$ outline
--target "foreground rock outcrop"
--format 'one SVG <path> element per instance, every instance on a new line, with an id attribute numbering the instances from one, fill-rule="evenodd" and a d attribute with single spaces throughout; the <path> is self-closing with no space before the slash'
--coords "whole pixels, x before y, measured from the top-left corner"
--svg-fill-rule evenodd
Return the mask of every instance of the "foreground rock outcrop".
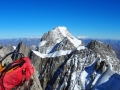
<path id="1" fill-rule="evenodd" d="M 5 46 L 0 45 L 0 59 L 3 57 L 8 53 L 7 48 L 3 47 Z M 6 58 L 5 59 L 2 63 L 2 66 L 6 66 L 5 65 L 12 62 L 11 56 L 9 56 Z"/>
<path id="2" fill-rule="evenodd" d="M 24 84 L 17 89 L 21 90 L 43 90 L 40 84 L 40 82 L 38 78 L 38 73 L 35 71 L 30 80 L 24 82 Z"/>
<path id="3" fill-rule="evenodd" d="M 30 80 L 24 82 L 23 85 L 20 86 L 16 89 L 21 90 L 42 90 L 42 88 L 40 84 L 40 82 L 38 76 L 38 71 L 37 73 L 36 68 L 33 75 L 32 75 Z M 30 49 L 25 45 L 21 42 L 20 42 L 16 50 L 21 53 L 22 53 L 26 56 L 29 56 Z M 7 49 L 5 47 L 1 46 L 0 50 L 0 54 L 1 58 L 8 53 Z M 5 63 L 1 65 L 3 65 L 8 63 L 9 61 L 9 63 L 12 62 L 11 56 L 9 56 L 1 63 Z"/>
<path id="4" fill-rule="evenodd" d="M 36 69 L 35 67 L 35 71 L 32 77 L 33 81 L 31 86 L 30 84 L 30 88 L 27 90 L 42 90 L 38 76 L 38 71 L 37 73 Z M 16 47 L 17 52 L 23 53 L 25 55 L 23 56 L 28 56 L 29 58 L 30 52 L 31 50 L 24 44 L 22 43 L 24 42 L 20 42 L 17 47 L 17 49 Z M 31 80 L 27 81 L 26 81 L 24 85 L 20 87 L 20 90 L 25 90 L 25 89 L 28 85 L 30 81 Z"/>

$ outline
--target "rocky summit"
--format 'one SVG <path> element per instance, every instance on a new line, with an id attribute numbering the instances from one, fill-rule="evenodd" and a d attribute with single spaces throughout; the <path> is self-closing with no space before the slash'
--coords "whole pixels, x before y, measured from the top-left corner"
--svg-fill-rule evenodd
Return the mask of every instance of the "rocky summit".
<path id="1" fill-rule="evenodd" d="M 39 45 L 35 47 L 37 48 L 35 50 L 29 49 L 25 44 L 21 42 L 17 47 L 16 50 L 21 53 L 22 53 L 30 58 L 36 70 L 36 73 L 35 78 L 39 78 L 40 79 L 36 82 L 37 81 L 35 79 L 33 88 L 30 90 L 42 90 L 39 88 L 37 89 L 38 86 L 40 87 L 41 86 L 43 90 L 120 90 L 120 61 L 116 58 L 116 54 L 115 53 L 112 49 L 110 45 L 105 44 L 102 42 L 96 40 L 92 40 L 92 41 L 87 44 L 89 45 L 84 46 L 83 42 L 74 37 L 68 30 L 66 27 L 62 26 L 55 28 L 47 33 L 44 34 L 41 39 Z M 37 88 L 33 89 L 35 87 Z M 37 87 L 36 84 L 36 83 L 37 83 Z"/>
<path id="2" fill-rule="evenodd" d="M 78 45 L 82 45 L 82 41 L 77 39 L 71 34 L 69 32 L 67 28 L 63 26 L 58 26 L 60 27 L 56 27 L 52 30 L 47 33 L 46 33 L 42 36 L 41 41 L 39 44 L 38 49 L 39 52 L 42 53 L 47 54 L 53 52 L 57 50 L 70 50 L 75 49 L 73 48 L 80 46 Z"/>

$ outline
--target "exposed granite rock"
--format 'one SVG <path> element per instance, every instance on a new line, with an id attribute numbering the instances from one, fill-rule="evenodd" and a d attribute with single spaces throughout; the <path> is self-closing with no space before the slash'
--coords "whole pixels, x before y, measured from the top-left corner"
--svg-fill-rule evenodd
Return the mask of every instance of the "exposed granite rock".
<path id="1" fill-rule="evenodd" d="M 20 42 L 17 47 L 16 50 L 17 52 L 25 54 L 23 55 L 25 56 L 29 56 L 30 50 L 28 47 L 29 46 L 27 46 L 22 42 Z"/>
<path id="2" fill-rule="evenodd" d="M 7 48 L 8 52 L 10 52 L 14 51 L 14 49 L 12 45 L 9 45 L 5 48 Z"/>
<path id="3" fill-rule="evenodd" d="M 95 71 L 96 69 L 97 71 L 100 66 L 100 61 L 99 59 L 96 63 L 95 67 Z"/>
<path id="4" fill-rule="evenodd" d="M 0 58 L 4 57 L 7 53 L 8 53 L 7 48 L 6 48 L 3 46 L 1 46 L 0 51 Z M 4 65 L 12 62 L 11 56 L 9 56 L 2 61 L 2 65 L 4 66 Z"/>
<path id="5" fill-rule="evenodd" d="M 111 63 L 112 65 L 113 67 L 114 65 L 113 70 L 115 71 L 119 71 L 119 67 L 120 67 L 118 63 L 119 63 L 119 61 L 116 57 L 116 56 L 115 52 L 114 52 L 109 44 L 107 45 L 99 41 L 93 40 L 89 43 L 88 44 L 87 46 L 88 48 L 89 49 L 96 53 L 96 57 L 101 57 L 102 59 L 103 60 L 107 63 L 105 64 Z"/>
<path id="6" fill-rule="evenodd" d="M 42 88 L 45 89 L 47 85 L 47 84 L 51 77 L 53 77 L 54 73 L 59 66 L 59 65 L 63 63 L 66 57 L 67 56 L 63 56 L 52 58 L 53 57 L 49 58 L 42 58 L 38 56 L 32 52 L 30 54 L 31 57 L 30 57 L 32 61 L 33 64 L 40 75 L 39 77 L 41 82 Z"/>
<path id="7" fill-rule="evenodd" d="M 95 66 L 95 69 L 98 73 L 99 71 L 103 73 L 104 73 L 106 69 L 106 62 L 104 61 L 99 62 L 101 61 L 99 60 L 98 60 Z"/>
<path id="8" fill-rule="evenodd" d="M 50 33 L 48 31 L 48 34 L 46 33 L 45 32 L 41 39 L 41 41 L 46 41 L 44 40 L 48 41 L 50 37 L 49 38 L 50 34 L 49 36 Z"/>
<path id="9" fill-rule="evenodd" d="M 38 76 L 39 74 L 37 70 L 36 72 L 36 69 L 39 70 L 39 69 L 35 68 L 35 71 L 32 77 L 33 81 L 33 85 L 30 87 L 31 88 L 27 90 L 42 90 Z M 26 56 L 30 57 L 30 54 L 31 50 L 22 42 L 21 41 L 18 45 L 16 50 L 19 52 L 24 54 L 24 56 Z M 20 89 L 18 90 L 25 90 L 26 87 L 29 83 L 29 81 L 26 81 L 24 85 L 20 87 Z M 37 61 L 39 61 L 38 59 Z"/>
<path id="10" fill-rule="evenodd" d="M 71 41 L 66 37 L 59 43 L 61 44 L 58 44 L 56 48 L 55 47 L 54 51 L 65 50 L 72 50 L 76 47 L 74 47 L 73 43 L 69 42 Z"/>
<path id="11" fill-rule="evenodd" d="M 0 49 L 4 48 L 2 47 L 4 46 L 0 45 Z"/>
<path id="12" fill-rule="evenodd" d="M 33 51 L 31 51 L 29 57 L 30 55 L 30 58 L 35 68 L 39 75 L 39 73 L 43 71 L 42 70 L 43 68 L 41 67 L 45 65 L 45 61 L 44 64 L 42 58 L 33 53 Z"/>
<path id="13" fill-rule="evenodd" d="M 46 53 L 44 54 L 51 52 L 52 48 L 54 47 L 56 43 L 52 41 L 47 41 L 43 46 L 39 47 L 38 46 L 38 51 L 41 53 Z M 49 52 L 48 50 L 49 48 Z"/>
<path id="14" fill-rule="evenodd" d="M 24 82 L 24 84 L 17 89 L 21 90 L 43 90 L 41 87 L 38 77 L 38 73 L 35 71 L 30 80 Z M 31 80 L 32 78 L 32 82 Z M 31 85 L 30 86 L 30 84 L 31 84 Z"/>
<path id="15" fill-rule="evenodd" d="M 51 31 L 48 31 L 48 33 L 46 33 L 42 36 L 41 41 L 52 41 L 57 42 L 57 40 L 61 40 L 60 41 L 64 39 L 64 37 L 60 31 L 59 28 L 55 27 L 57 28 L 53 28 L 55 29 Z M 68 32 L 67 28 L 65 31 L 68 33 Z"/>
<path id="16" fill-rule="evenodd" d="M 109 44 L 107 45 L 102 42 L 95 40 L 93 40 L 89 43 L 88 43 L 87 47 L 95 52 L 99 53 L 101 56 L 101 57 L 105 59 L 106 57 L 106 55 L 111 55 L 112 57 L 116 57 L 116 56 L 111 47 Z"/>
<path id="17" fill-rule="evenodd" d="M 120 60 L 120 40 L 108 39 L 98 39 L 96 40 L 106 43 L 104 44 L 109 44 L 115 52 L 118 59 Z M 82 40 L 85 44 L 86 45 L 92 40 L 94 40 L 89 38 L 87 39 L 82 39 Z M 81 39 L 80 38 L 80 40 L 81 40 Z"/>

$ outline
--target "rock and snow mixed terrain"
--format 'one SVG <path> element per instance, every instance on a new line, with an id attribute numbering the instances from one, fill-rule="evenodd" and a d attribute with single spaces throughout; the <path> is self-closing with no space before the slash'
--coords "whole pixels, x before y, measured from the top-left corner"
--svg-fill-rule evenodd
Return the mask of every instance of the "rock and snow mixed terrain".
<path id="1" fill-rule="evenodd" d="M 112 49 L 110 45 L 107 45 L 98 41 L 94 40 L 89 43 L 85 47 L 82 41 L 77 39 L 71 34 L 69 32 L 66 27 L 61 26 L 63 27 L 57 27 L 47 33 L 45 33 L 41 39 L 39 44 L 35 50 L 30 49 L 25 45 L 21 42 L 17 47 L 16 50 L 26 55 L 27 56 L 29 56 L 36 70 L 39 77 L 40 82 L 43 89 L 44 90 L 120 90 L 120 62 L 116 57 L 115 53 Z"/>
<path id="2" fill-rule="evenodd" d="M 8 49 L 10 52 L 12 48 L 13 51 L 13 46 L 17 47 L 16 46 L 20 43 L 18 42 L 22 42 L 21 41 L 31 49 L 34 50 L 36 49 L 36 45 L 39 46 L 41 46 L 39 45 L 38 45 L 40 41 L 41 38 L 34 37 L 32 38 L 21 38 L 7 39 L 0 39 L 0 44 L 8 48 Z M 89 38 L 86 36 L 78 36 L 77 38 L 83 41 L 83 42 L 86 46 L 91 40 L 95 40 L 103 42 L 106 44 L 109 44 L 115 52 L 117 56 L 117 57 L 120 61 L 120 47 L 119 49 L 120 45 L 120 40 L 105 39 L 93 39 Z M 40 45 L 43 45 L 44 43 L 43 41 L 43 44 Z M 65 38 L 64 40 L 66 40 Z"/>
<path id="3" fill-rule="evenodd" d="M 69 33 L 69 31 L 64 27 L 57 27 L 53 29 L 55 30 L 50 31 L 46 34 L 44 34 L 39 45 L 38 52 L 36 51 L 32 51 L 32 55 L 37 55 L 36 57 L 40 59 L 40 61 L 33 61 L 34 63 L 39 62 L 41 62 L 41 64 L 37 64 L 40 66 L 38 68 L 36 65 L 36 68 L 41 71 L 37 71 L 41 74 L 39 75 L 40 79 L 43 89 L 48 90 L 54 90 L 52 89 L 61 90 L 104 90 L 107 88 L 105 87 L 110 88 L 110 84 L 113 89 L 110 90 L 119 90 L 119 86 L 120 82 L 119 78 L 120 78 L 118 73 L 120 73 L 120 65 L 117 63 L 120 63 L 116 56 L 114 52 L 109 45 L 104 45 L 106 44 L 99 42 L 101 41 L 92 41 L 86 46 L 88 47 L 83 46 L 83 45 L 82 41 L 77 39 Z M 115 80 L 118 78 L 118 85 L 114 85 L 115 81 L 114 83 L 108 81 Z M 32 59 L 36 58 L 32 56 L 31 59 Z M 103 85 L 105 84 L 106 86 Z M 112 80 L 111 78 L 112 76 Z"/>
<path id="4" fill-rule="evenodd" d="M 60 50 L 70 50 L 75 49 L 73 48 L 80 46 L 78 45 L 82 45 L 82 41 L 80 40 L 79 40 L 69 33 L 69 32 L 66 27 L 62 26 L 63 27 L 57 27 L 53 29 L 54 30 L 47 32 L 49 33 L 45 33 L 41 39 L 41 41 L 38 47 L 38 51 L 41 53 L 45 53 L 45 54 Z"/>
<path id="5" fill-rule="evenodd" d="M 116 54 L 118 59 L 120 60 L 120 40 L 116 40 L 112 39 L 114 40 L 110 39 L 95 39 L 98 41 L 104 42 L 105 44 L 109 44 L 115 52 Z M 78 38 L 78 39 L 82 40 L 85 45 L 86 45 L 92 40 L 94 39 L 88 38 L 83 39 L 85 38 Z"/>

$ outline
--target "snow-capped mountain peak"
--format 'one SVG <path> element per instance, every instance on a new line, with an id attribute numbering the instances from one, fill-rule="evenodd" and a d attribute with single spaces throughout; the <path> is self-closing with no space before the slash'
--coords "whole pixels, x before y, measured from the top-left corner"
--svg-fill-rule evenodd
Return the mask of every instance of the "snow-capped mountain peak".
<path id="1" fill-rule="evenodd" d="M 72 39 L 73 37 L 74 39 L 74 36 L 70 34 L 70 33 L 66 27 L 62 26 L 57 26 L 59 27 L 55 27 L 51 32 L 55 34 L 59 37 L 61 38 L 59 39 L 61 39 L 62 36 L 63 38 L 62 39 L 65 37 L 68 37 Z M 61 40 L 60 40 L 60 41 L 61 41 Z"/>
<path id="2" fill-rule="evenodd" d="M 55 27 L 54 31 L 56 29 L 63 30 L 63 31 L 68 29 L 64 26 L 57 26 L 59 27 Z"/>
<path id="3" fill-rule="evenodd" d="M 43 53 L 43 50 L 45 51 L 44 52 L 44 53 L 48 53 L 53 50 L 54 47 L 54 49 L 57 48 L 56 45 L 60 46 L 58 45 L 61 41 L 62 42 L 66 43 L 64 42 L 68 43 L 69 41 L 69 45 L 71 42 L 71 45 L 69 46 L 75 47 L 79 47 L 77 46 L 82 45 L 82 41 L 77 39 L 78 38 L 76 38 L 70 33 L 66 27 L 62 26 L 57 26 L 59 27 L 56 27 L 52 30 L 47 33 L 45 33 L 41 39 L 41 41 L 39 45 L 39 51 Z M 63 47 L 65 47 L 66 44 L 65 43 Z M 41 47 L 41 42 L 42 43 L 42 49 Z M 66 49 L 69 50 L 70 50 L 70 48 Z M 60 47 L 62 48 L 61 45 Z M 44 48 L 45 48 L 44 50 L 43 47 Z M 58 50 L 60 50 L 59 48 Z"/>
<path id="4" fill-rule="evenodd" d="M 65 37 L 67 37 L 69 34 L 70 36 L 70 34 L 67 29 L 67 28 L 63 26 L 59 26 L 57 27 L 52 31 L 59 30 L 60 33 Z M 71 34 L 71 36 L 72 36 L 72 35 Z"/>

